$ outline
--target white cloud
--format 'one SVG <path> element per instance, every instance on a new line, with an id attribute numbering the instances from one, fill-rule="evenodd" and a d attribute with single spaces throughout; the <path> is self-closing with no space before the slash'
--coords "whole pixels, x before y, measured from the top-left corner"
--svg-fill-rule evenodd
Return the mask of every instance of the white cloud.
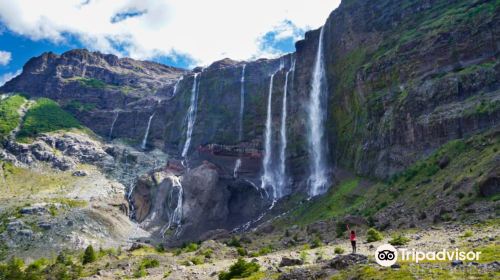
<path id="1" fill-rule="evenodd" d="M 6 51 L 4 51 L 0 50 L 0 65 L 3 66 L 7 65 L 11 61 L 12 55 L 10 52 Z"/>
<path id="2" fill-rule="evenodd" d="M 14 72 L 11 72 L 5 73 L 1 75 L 0 76 L 0 86 L 2 86 L 7 82 L 11 80 L 13 78 L 21 74 L 22 72 L 22 70 L 20 69 Z"/>
<path id="3" fill-rule="evenodd" d="M 215 60 L 227 57 L 235 59 L 246 59 L 267 54 L 259 48 L 259 41 L 265 33 L 281 28 L 278 38 L 297 37 L 296 33 L 282 24 L 288 21 L 300 30 L 317 28 L 323 24 L 331 11 L 338 6 L 340 0 L 255 0 L 210 0 L 93 0 L 89 2 L 81 0 L 16 0 L 0 0 L 0 19 L 10 30 L 35 40 L 46 39 L 56 42 L 65 41 L 64 34 L 69 33 L 74 35 L 82 41 L 86 47 L 104 52 L 108 52 L 140 59 L 147 59 L 160 55 L 187 54 L 201 64 L 207 64 Z M 148 11 L 143 15 L 127 17 L 114 23 L 110 20 L 120 13 L 126 13 L 130 11 Z M 115 48 L 117 42 L 120 46 L 120 51 Z"/>

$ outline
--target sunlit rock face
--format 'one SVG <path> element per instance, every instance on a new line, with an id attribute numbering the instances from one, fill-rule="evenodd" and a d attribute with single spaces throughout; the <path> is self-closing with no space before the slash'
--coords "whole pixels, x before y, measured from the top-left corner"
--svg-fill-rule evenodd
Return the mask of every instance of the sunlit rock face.
<path id="1" fill-rule="evenodd" d="M 186 121 L 196 75 L 197 98 L 196 118 L 192 125 L 189 148 L 185 155 L 188 164 L 176 171 L 183 189 L 181 233 L 194 238 L 205 231 L 220 228 L 229 229 L 253 218 L 269 206 L 269 192 L 262 199 L 260 189 L 263 170 L 266 124 L 269 129 L 270 170 L 279 170 L 284 157 L 288 193 L 309 193 L 312 162 L 310 108 L 320 41 L 323 48 L 321 62 L 324 68 L 324 125 L 316 127 L 324 136 L 320 153 L 324 158 L 321 165 L 328 182 L 335 182 L 332 170 L 337 166 L 371 178 L 387 179 L 429 154 L 448 141 L 479 133 L 497 126 L 500 120 L 500 68 L 498 61 L 500 18 L 490 2 L 476 4 L 464 0 L 392 1 L 345 0 L 327 19 L 323 28 L 307 32 L 304 39 L 296 43 L 296 52 L 279 58 L 243 62 L 225 59 L 203 68 L 196 68 L 191 71 L 79 50 L 70 51 L 60 56 L 48 53 L 28 61 L 22 74 L 1 88 L 2 92 L 15 91 L 54 99 L 95 132 L 105 138 L 126 140 L 128 144 L 138 147 L 143 143 L 145 152 L 158 148 L 179 160 L 188 136 Z M 176 206 L 168 192 L 155 196 L 158 189 L 152 188 L 142 176 L 137 182 L 132 199 L 135 206 L 135 218 L 142 221 L 151 215 L 156 202 Z M 466 14 L 457 14 L 462 20 L 429 25 L 450 9 L 476 12 L 471 20 Z M 170 215 L 168 210 L 159 220 L 149 223 L 160 233 Z M 287 83 L 286 132 L 281 132 L 285 83 Z M 280 150 L 282 135 L 286 136 L 287 145 L 282 158 Z M 272 99 L 268 104 L 270 78 L 273 74 Z M 244 95 L 242 95 L 242 69 L 245 64 Z M 239 158 L 241 163 L 235 176 L 235 164 Z M 75 101 L 89 106 L 76 106 Z M 289 73 L 294 60 L 295 70 Z M 242 113 L 241 97 L 245 99 Z M 159 186 L 165 179 L 151 185 Z M 425 33 L 419 26 L 426 26 Z"/>

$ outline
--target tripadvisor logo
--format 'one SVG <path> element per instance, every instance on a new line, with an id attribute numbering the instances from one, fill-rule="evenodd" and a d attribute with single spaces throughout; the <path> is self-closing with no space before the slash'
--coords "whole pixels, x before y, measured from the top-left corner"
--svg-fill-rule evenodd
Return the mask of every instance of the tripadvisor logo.
<path id="1" fill-rule="evenodd" d="M 451 261 L 455 260 L 466 261 L 464 260 L 473 261 L 478 261 L 480 256 L 481 252 L 476 252 L 472 251 L 466 252 L 457 250 L 459 249 L 452 250 L 448 250 L 444 249 L 439 251 L 430 251 L 428 252 L 418 251 L 414 249 L 399 249 L 399 252 L 393 245 L 385 244 L 378 247 L 375 253 L 375 260 L 379 265 L 387 267 L 393 265 L 397 262 L 398 255 L 400 255 L 402 261 L 413 261 L 417 263 L 421 261 L 428 260 L 432 261 L 436 260 L 443 261 L 447 260 Z"/>
<path id="2" fill-rule="evenodd" d="M 396 263 L 398 254 L 396 248 L 389 244 L 385 244 L 378 247 L 375 253 L 375 259 L 376 261 L 379 265 L 387 267 L 392 265 Z"/>

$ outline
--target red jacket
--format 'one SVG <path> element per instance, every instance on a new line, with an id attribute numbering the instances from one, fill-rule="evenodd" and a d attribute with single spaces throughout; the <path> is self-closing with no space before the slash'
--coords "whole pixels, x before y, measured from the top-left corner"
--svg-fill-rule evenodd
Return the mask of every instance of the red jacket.
<path id="1" fill-rule="evenodd" d="M 351 233 L 350 236 L 350 240 L 352 241 L 356 241 L 356 234 L 355 233 Z"/>

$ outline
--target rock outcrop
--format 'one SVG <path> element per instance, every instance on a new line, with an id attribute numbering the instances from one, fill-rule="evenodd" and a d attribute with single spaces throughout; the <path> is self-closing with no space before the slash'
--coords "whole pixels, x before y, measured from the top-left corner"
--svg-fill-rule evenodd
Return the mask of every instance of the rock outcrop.
<path id="1" fill-rule="evenodd" d="M 171 242 L 178 242 L 186 240 L 196 240 L 206 232 L 221 229 L 230 230 L 247 222 L 257 218 L 270 203 L 266 198 L 262 190 L 241 182 L 233 182 L 220 178 L 217 167 L 205 161 L 199 166 L 190 170 L 178 171 L 168 167 L 140 177 L 131 196 L 131 202 L 134 206 L 136 219 L 148 230 L 155 233 L 159 236 L 171 235 Z M 178 205 L 178 195 L 182 195 L 181 221 L 178 225 L 172 219 Z M 179 192 L 179 188 L 174 181 L 178 179 L 183 192 Z"/>
<path id="2" fill-rule="evenodd" d="M 272 149 L 277 151 L 286 72 L 295 64 L 295 68 L 288 80 L 288 104 L 286 165 L 293 193 L 306 191 L 309 168 L 306 133 L 308 127 L 306 105 L 309 101 L 313 67 L 318 47 L 319 29 L 305 33 L 305 39 L 296 43 L 296 52 L 277 59 L 262 59 L 250 62 L 239 62 L 228 59 L 216 62 L 206 68 L 187 71 L 149 62 L 143 62 L 82 50 L 70 51 L 59 56 L 48 52 L 30 60 L 25 66 L 22 74 L 0 88 L 4 92 L 15 91 L 55 99 L 93 131 L 107 139 L 122 138 L 137 146 L 144 137 L 148 121 L 152 115 L 146 150 L 156 148 L 169 153 L 174 158 L 180 154 L 186 139 L 186 117 L 195 75 L 198 74 L 198 109 L 187 160 L 191 169 L 179 171 L 184 189 L 183 221 L 186 237 L 194 238 L 206 230 L 226 229 L 254 218 L 267 202 L 253 185 L 258 185 L 262 169 L 263 140 L 270 76 L 274 74 L 271 129 Z M 330 16 L 324 26 L 324 59 L 328 89 L 327 130 L 329 163 L 350 170 L 359 175 L 384 180 L 404 170 L 451 140 L 477 134 L 498 127 L 500 120 L 500 82 L 499 45 L 500 15 L 494 1 L 439 0 L 412 1 L 372 0 L 345 0 Z M 142 221 L 154 213 L 155 203 L 170 204 L 164 193 L 158 193 L 162 188 L 169 189 L 167 182 L 151 180 L 150 174 L 140 178 L 134 190 L 136 217 Z M 45 152 L 51 144 L 44 141 L 28 145 L 18 144 L 7 145 L 18 161 L 28 163 L 34 158 L 53 162 L 57 168 L 66 169 L 75 165 L 64 157 L 52 157 Z M 242 139 L 238 136 L 240 101 L 241 75 L 245 64 L 245 104 Z M 482 195 L 489 196 L 497 194 L 499 176 L 493 175 L 481 184 Z M 238 179 L 233 178 L 232 170 L 238 157 L 243 157 Z M 93 161 L 93 157 L 77 157 L 79 162 Z M 164 223 L 166 215 L 162 214 L 154 224 Z M 123 160 L 134 156 L 118 152 Z M 223 147 L 222 154 L 208 147 Z M 278 153 L 274 153 L 271 163 L 276 164 Z M 442 161 L 439 168 L 446 168 L 446 161 Z M 127 177 L 128 182 L 133 185 L 134 179 Z M 117 152 L 110 148 L 108 155 Z"/>

